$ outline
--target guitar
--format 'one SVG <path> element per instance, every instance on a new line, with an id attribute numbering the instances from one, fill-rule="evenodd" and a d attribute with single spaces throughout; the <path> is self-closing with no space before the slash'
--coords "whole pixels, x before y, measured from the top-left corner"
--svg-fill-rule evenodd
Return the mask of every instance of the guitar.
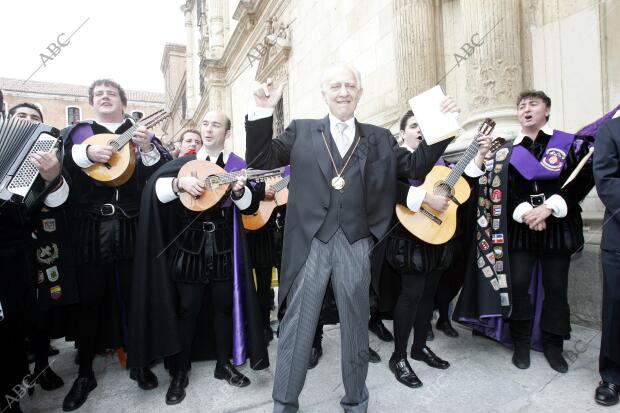
<path id="1" fill-rule="evenodd" d="M 236 181 L 238 176 L 243 175 L 252 180 L 261 181 L 270 177 L 281 176 L 285 168 L 280 168 L 272 170 L 263 170 L 247 169 L 238 171 L 228 172 L 214 163 L 202 160 L 193 160 L 186 163 L 179 171 L 177 178 L 192 176 L 202 181 L 205 190 L 200 197 L 196 197 L 186 192 L 180 192 L 179 197 L 182 204 L 188 209 L 194 211 L 203 211 L 208 209 L 215 205 L 229 190 L 232 184 Z"/>
<path id="2" fill-rule="evenodd" d="M 128 181 L 132 175 L 135 169 L 135 164 L 136 154 L 131 140 L 136 129 L 141 126 L 151 128 L 168 117 L 170 113 L 164 110 L 159 110 L 135 123 L 132 127 L 120 135 L 109 133 L 93 135 L 84 141 L 83 144 L 90 145 L 108 145 L 113 147 L 114 152 L 111 158 L 105 163 L 97 163 L 83 170 L 88 176 L 108 186 L 117 187 Z"/>
<path id="3" fill-rule="evenodd" d="M 478 149 L 477 138 L 491 133 L 495 126 L 495 121 L 487 117 L 481 124 L 474 138 L 453 169 L 443 166 L 435 166 L 426 177 L 424 183 L 420 186 L 428 192 L 437 195 L 446 196 L 449 200 L 447 210 L 443 213 L 425 205 L 421 207 L 419 212 L 414 212 L 400 204 L 396 205 L 396 215 L 403 226 L 411 233 L 424 242 L 435 245 L 443 244 L 449 241 L 455 233 L 457 221 L 457 208 L 469 198 L 471 190 L 468 184 L 462 175 L 467 165 L 476 156 Z M 490 151 L 495 151 L 505 143 L 504 138 L 496 138 L 491 145 Z"/>
<path id="4" fill-rule="evenodd" d="M 290 176 L 279 179 L 275 178 L 268 178 L 265 180 L 267 184 L 273 188 L 275 192 L 274 199 L 267 201 L 260 201 L 259 209 L 253 215 L 242 215 L 243 224 L 245 229 L 254 231 L 263 227 L 269 220 L 275 208 L 286 204 L 288 200 L 288 184 L 290 180 Z"/>

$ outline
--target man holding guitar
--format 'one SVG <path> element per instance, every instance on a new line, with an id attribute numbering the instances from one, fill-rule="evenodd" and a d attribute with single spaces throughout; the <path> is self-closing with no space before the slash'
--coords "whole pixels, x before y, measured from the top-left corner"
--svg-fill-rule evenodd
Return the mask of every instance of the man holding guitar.
<path id="1" fill-rule="evenodd" d="M 130 343 L 129 366 L 145 366 L 158 358 L 164 358 L 172 377 L 165 399 L 167 405 L 179 404 L 185 397 L 192 360 L 217 359 L 214 377 L 237 387 L 246 387 L 251 381 L 233 366 L 244 364 L 249 357 L 252 369 L 266 369 L 269 364 L 256 293 L 250 271 L 245 261 L 243 231 L 239 213 L 250 214 L 257 210 L 259 199 L 253 186 L 246 183 L 244 160 L 225 148 L 225 142 L 231 135 L 231 122 L 224 112 L 212 111 L 205 114 L 201 129 L 203 146 L 196 155 L 182 156 L 157 171 L 145 188 L 142 202 L 140 228 L 136 248 L 140 258 L 136 262 L 133 295 L 130 323 L 134 332 Z M 223 197 L 215 199 L 212 206 L 204 210 L 188 209 L 184 196 L 189 194 L 194 200 L 213 196 L 204 179 L 200 179 L 194 170 L 183 176 L 184 171 L 200 165 L 214 165 L 237 177 L 235 183 L 219 185 L 225 189 Z"/>
<path id="2" fill-rule="evenodd" d="M 85 145 L 84 141 L 98 134 L 122 134 L 134 126 L 132 120 L 122 118 L 128 100 L 123 89 L 119 84 L 107 79 L 94 81 L 89 90 L 89 102 L 95 111 L 95 120 L 83 121 L 64 130 L 62 135 L 66 154 L 66 167 L 72 183 L 68 204 L 71 243 L 75 248 L 74 256 L 76 261 L 80 300 L 80 314 L 77 339 L 79 374 L 63 403 L 63 410 L 70 411 L 78 409 L 86 400 L 89 394 L 97 385 L 92 368 L 93 360 L 96 354 L 108 349 L 122 348 L 126 344 L 128 302 L 132 276 L 134 251 L 141 191 L 150 175 L 171 157 L 143 126 L 135 130 L 132 140 L 128 145 L 130 153 L 138 152 L 135 169 L 126 182 L 117 187 L 107 186 L 88 176 L 83 169 L 108 164 L 117 149 L 109 145 Z M 140 387 L 146 390 L 157 387 L 157 379 L 148 367 L 131 371 L 131 378 L 137 380 Z"/>
<path id="3" fill-rule="evenodd" d="M 432 368 L 446 369 L 450 364 L 437 356 L 426 344 L 428 328 L 431 319 L 437 285 L 443 272 L 450 264 L 452 257 L 452 246 L 450 242 L 434 245 L 426 242 L 407 231 L 405 227 L 399 226 L 388 236 L 385 255 L 387 262 L 401 276 L 401 290 L 394 308 L 394 352 L 389 362 L 390 368 L 399 382 L 411 388 L 421 387 L 422 383 L 413 371 L 407 359 L 407 341 L 414 327 L 414 341 L 411 351 L 411 358 L 425 362 Z M 431 211 L 436 211 L 441 218 L 445 218 L 451 200 L 438 191 L 431 192 L 421 187 L 419 180 L 399 181 L 399 189 L 397 193 L 397 202 L 407 206 L 409 210 L 420 213 L 422 207 Z M 409 111 L 401 119 L 400 136 L 404 141 L 404 147 L 413 153 L 424 139 L 413 112 Z M 483 159 L 489 148 L 491 138 L 487 135 L 479 134 L 474 145 L 478 144 L 478 151 L 475 157 L 465 168 L 465 173 L 473 178 L 483 175 Z M 442 159 L 438 158 L 437 165 L 445 165 Z"/>

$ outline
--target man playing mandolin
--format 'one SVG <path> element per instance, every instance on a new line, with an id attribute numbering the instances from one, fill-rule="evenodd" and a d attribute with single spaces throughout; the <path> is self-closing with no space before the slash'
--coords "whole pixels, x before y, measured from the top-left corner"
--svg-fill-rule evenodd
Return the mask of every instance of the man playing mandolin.
<path id="1" fill-rule="evenodd" d="M 76 264 L 80 302 L 80 312 L 77 341 L 79 372 L 78 377 L 63 402 L 63 410 L 70 411 L 78 409 L 86 400 L 89 394 L 97 385 L 92 367 L 95 355 L 108 349 L 122 348 L 126 344 L 128 300 L 132 277 L 133 259 L 141 191 L 150 175 L 170 157 L 154 137 L 143 126 L 136 129 L 131 140 L 137 149 L 130 147 L 130 151 L 138 151 L 138 159 L 134 171 L 125 183 L 116 187 L 107 186 L 88 176 L 83 169 L 111 161 L 115 149 L 107 145 L 87 145 L 83 142 L 97 134 L 122 134 L 134 126 L 132 119 L 122 119 L 127 103 L 127 98 L 124 89 L 114 81 L 103 79 L 94 82 L 89 89 L 89 101 L 95 113 L 95 120 L 81 122 L 64 130 L 62 134 L 66 156 L 65 164 L 72 183 L 67 206 L 70 225 L 70 241 L 75 247 L 74 255 Z M 158 386 L 157 379 L 149 368 L 131 370 L 131 377 L 136 380 L 141 388 L 147 390 Z"/>
<path id="2" fill-rule="evenodd" d="M 142 201 L 140 228 L 136 246 L 136 273 L 132 301 L 139 304 L 132 307 L 130 319 L 133 334 L 130 344 L 129 365 L 133 367 L 146 366 L 155 359 L 163 358 L 172 378 L 165 400 L 168 405 L 179 404 L 185 397 L 192 360 L 217 359 L 214 377 L 237 387 L 246 387 L 251 381 L 232 365 L 244 364 L 249 357 L 252 369 L 263 369 L 269 366 L 265 340 L 260 322 L 258 301 L 249 269 L 245 261 L 243 232 L 239 212 L 250 215 L 258 209 L 259 199 L 253 186 L 246 183 L 245 161 L 225 148 L 225 142 L 231 135 L 231 122 L 223 112 L 211 111 L 205 115 L 201 129 L 203 146 L 197 154 L 180 157 L 157 171 L 145 189 Z M 191 202 L 214 196 L 218 197 L 210 207 L 199 209 Z M 210 187 L 214 179 L 232 177 L 235 181 Z M 156 296 L 150 295 L 149 291 L 158 291 Z"/>

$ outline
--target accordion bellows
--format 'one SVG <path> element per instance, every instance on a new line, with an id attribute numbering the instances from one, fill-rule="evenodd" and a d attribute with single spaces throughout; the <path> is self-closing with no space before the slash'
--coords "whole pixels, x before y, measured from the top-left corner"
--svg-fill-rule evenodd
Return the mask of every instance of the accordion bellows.
<path id="1" fill-rule="evenodd" d="M 30 155 L 37 151 L 48 152 L 59 146 L 59 130 L 48 125 L 28 121 L 13 117 L 8 119 L 0 118 L 0 200 L 23 203 L 29 208 L 43 191 L 45 186 L 37 168 L 31 162 Z"/>

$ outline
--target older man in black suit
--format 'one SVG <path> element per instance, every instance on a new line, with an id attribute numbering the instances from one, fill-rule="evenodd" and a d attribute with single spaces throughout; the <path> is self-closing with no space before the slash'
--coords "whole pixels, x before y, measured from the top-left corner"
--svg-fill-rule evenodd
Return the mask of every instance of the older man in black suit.
<path id="1" fill-rule="evenodd" d="M 595 182 L 598 194 L 606 208 L 601 242 L 603 274 L 604 279 L 603 286 L 602 331 L 599 364 L 599 369 L 602 381 L 596 390 L 595 398 L 596 402 L 602 405 L 613 405 L 618 403 L 620 390 L 620 191 L 620 117 L 609 121 L 600 127 L 596 136 L 593 166 Z"/>
<path id="2" fill-rule="evenodd" d="M 448 141 L 428 146 L 424 142 L 414 154 L 395 146 L 395 141 L 388 129 L 357 122 L 353 114 L 362 94 L 361 76 L 356 69 L 346 64 L 336 64 L 326 69 L 321 78 L 321 91 L 329 110 L 329 115 L 322 119 L 293 120 L 281 135 L 272 140 L 273 108 L 282 96 L 283 85 L 277 86 L 268 81 L 254 91 L 256 108 L 248 114 L 246 159 L 249 165 L 258 168 L 268 168 L 290 164 L 291 172 L 279 294 L 280 305 L 286 298 L 287 310 L 281 324 L 273 395 L 275 412 L 298 411 L 298 397 L 304 383 L 314 335 L 326 287 L 331 277 L 341 323 L 342 375 L 346 395 L 340 402 L 345 411 L 365 412 L 368 404 L 368 391 L 365 385 L 368 366 L 368 333 L 370 266 L 369 254 L 376 239 L 381 239 L 388 230 L 394 209 L 397 177 L 423 178 L 446 148 Z M 456 105 L 448 98 L 441 107 L 444 112 L 456 110 Z"/>

